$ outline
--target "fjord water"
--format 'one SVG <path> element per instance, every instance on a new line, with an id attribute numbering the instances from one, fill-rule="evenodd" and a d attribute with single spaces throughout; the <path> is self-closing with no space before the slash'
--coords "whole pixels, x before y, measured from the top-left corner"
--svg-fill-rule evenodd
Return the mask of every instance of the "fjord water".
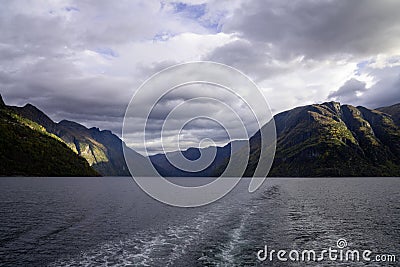
<path id="1" fill-rule="evenodd" d="M 142 192 L 130 177 L 70 178 L 0 178 L 0 266 L 19 266 L 23 265 L 38 266 L 98 266 L 128 265 L 135 266 L 250 266 L 263 264 L 257 259 L 256 253 L 266 245 L 272 249 L 314 249 L 336 247 L 336 241 L 340 238 L 346 239 L 350 247 L 359 250 L 368 249 L 378 253 L 397 254 L 400 242 L 400 178 L 268 178 L 262 188 L 250 195 L 247 191 L 248 179 L 244 179 L 229 195 L 212 204 L 198 208 L 176 208 L 157 202 Z M 176 178 L 174 182 L 186 184 L 204 183 L 206 178 Z M 268 265 L 285 266 L 303 266 L 305 263 L 287 262 L 268 262 Z M 324 266 L 350 265 L 348 263 L 324 262 Z M 350 266 L 364 266 L 366 262 L 351 262 Z"/>

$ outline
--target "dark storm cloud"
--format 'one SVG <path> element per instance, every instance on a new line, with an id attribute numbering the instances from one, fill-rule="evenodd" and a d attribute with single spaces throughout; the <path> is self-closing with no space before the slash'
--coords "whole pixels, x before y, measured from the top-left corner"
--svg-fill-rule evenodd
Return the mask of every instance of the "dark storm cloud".
<path id="1" fill-rule="evenodd" d="M 382 72 L 387 72 L 382 76 L 386 76 L 383 78 L 370 88 L 362 95 L 360 97 L 359 102 L 360 104 L 371 108 L 375 108 L 387 106 L 400 103 L 400 66 L 392 68 L 385 68 L 377 71 Z"/>
<path id="2" fill-rule="evenodd" d="M 290 70 L 286 67 L 281 65 L 275 61 L 269 52 L 269 49 L 267 44 L 260 42 L 250 42 L 246 40 L 240 39 L 227 44 L 221 47 L 216 48 L 209 54 L 205 56 L 205 59 L 213 61 L 220 62 L 244 71 L 248 75 L 250 75 L 253 79 L 258 80 L 266 79 L 266 78 L 282 74 Z"/>
<path id="3" fill-rule="evenodd" d="M 15 71 L 9 72 L 3 72 L 3 75 L 7 77 L 7 84 L 4 88 L 6 94 L 17 98 L 19 94 L 30 97 L 39 96 L 49 98 L 60 96 L 59 104 L 65 103 L 72 104 L 70 100 L 74 99 L 93 104 L 94 102 L 98 101 L 104 104 L 117 103 L 129 94 L 121 95 L 122 92 L 121 87 L 130 87 L 129 80 L 116 77 L 108 77 L 100 75 L 85 75 L 81 72 L 72 64 L 64 60 L 51 58 L 49 59 L 41 59 L 34 63 L 28 64 Z M 83 103 L 79 102 L 75 107 L 71 106 L 71 108 L 81 108 Z M 59 103 L 49 103 L 56 106 Z M 113 87 L 116 83 L 119 87 Z"/>
<path id="4" fill-rule="evenodd" d="M 354 101 L 358 99 L 358 94 L 363 92 L 366 91 L 366 83 L 353 78 L 349 80 L 346 83 L 336 91 L 333 92 L 328 95 L 328 98 L 331 98 L 342 103 L 343 104 L 349 104 L 354 103 Z"/>
<path id="5" fill-rule="evenodd" d="M 366 83 L 353 79 L 346 81 L 343 86 L 336 91 L 331 93 L 329 96 L 330 99 L 339 101 L 343 103 L 355 105 L 361 105 L 370 108 L 376 108 L 400 103 L 400 66 L 390 67 L 379 69 L 370 68 L 370 73 L 382 78 L 369 88 L 366 88 Z"/>
<path id="6" fill-rule="evenodd" d="M 98 75 L 85 75 L 77 70 L 74 65 L 63 60 L 50 58 L 39 60 L 38 62 L 29 64 L 15 71 L 10 72 L 2 71 L 0 74 L 0 84 L 1 92 L 5 97 L 8 104 L 17 105 L 23 105 L 27 103 L 31 103 L 47 113 L 53 120 L 58 121 L 64 119 L 74 120 L 83 123 L 88 126 L 92 126 L 105 127 L 101 129 L 109 129 L 120 133 L 121 123 L 117 128 L 113 122 L 117 120 L 121 121 L 127 104 L 126 101 L 130 96 L 133 91 L 131 81 L 123 78 L 113 77 L 109 77 Z M 104 122 L 110 122 L 109 126 Z"/>
<path id="7" fill-rule="evenodd" d="M 287 1 L 261 1 L 256 0 L 244 2 L 241 8 L 237 10 L 230 20 L 225 23 L 222 31 L 236 33 L 250 41 L 264 42 L 271 45 L 271 49 L 275 57 L 288 58 L 303 55 L 309 58 L 316 58 L 349 55 L 367 55 L 385 52 L 398 47 L 400 37 L 399 18 L 400 2 L 389 0 L 378 1 L 372 0 L 335 1 L 325 0 L 319 1 L 309 0 Z"/>
<path id="8" fill-rule="evenodd" d="M 171 150 L 175 149 L 174 143 L 178 141 L 177 136 L 184 136 L 183 147 L 194 146 L 198 146 L 201 140 L 205 138 L 209 138 L 219 145 L 223 145 L 229 141 L 229 136 L 233 139 L 244 138 L 253 134 L 259 128 L 252 113 L 246 105 L 240 104 L 236 96 L 223 89 L 218 87 L 195 84 L 188 86 L 180 87 L 165 95 L 158 103 L 154 105 L 152 112 L 146 121 L 146 142 L 152 144 L 153 149 L 158 146 L 158 152 L 162 150 L 161 135 L 163 136 L 163 140 L 168 140 L 167 144 L 164 143 L 164 149 Z M 140 125 L 143 123 L 143 118 L 139 117 L 133 120 L 124 130 L 129 133 L 141 131 Z M 152 103 L 143 102 L 138 105 L 143 105 L 143 109 Z M 249 134 L 245 137 L 243 135 L 243 131 Z M 140 147 L 136 147 L 136 150 L 142 151 Z M 213 99 L 201 98 L 205 96 Z M 134 112 L 133 116 L 138 115 Z"/>

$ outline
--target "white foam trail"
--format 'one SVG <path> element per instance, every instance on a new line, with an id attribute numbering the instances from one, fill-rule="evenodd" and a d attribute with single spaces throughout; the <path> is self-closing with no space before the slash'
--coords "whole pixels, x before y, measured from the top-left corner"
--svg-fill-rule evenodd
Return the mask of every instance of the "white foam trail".
<path id="1" fill-rule="evenodd" d="M 241 218 L 239 226 L 235 228 L 231 231 L 229 240 L 222 250 L 220 254 L 221 260 L 222 258 L 222 263 L 218 264 L 220 266 L 234 266 L 235 264 L 235 251 L 238 246 L 239 245 L 243 242 L 242 237 L 243 231 L 245 228 L 248 222 L 249 217 L 255 212 L 251 208 L 248 212 L 243 214 Z"/>
<path id="2" fill-rule="evenodd" d="M 133 265 L 138 266 L 171 266 L 178 259 L 187 252 L 187 247 L 198 243 L 205 232 L 207 227 L 212 227 L 213 223 L 217 221 L 223 216 L 220 215 L 230 209 L 216 207 L 216 209 L 210 210 L 203 213 L 188 222 L 182 222 L 182 224 L 168 227 L 160 232 L 148 230 L 149 231 L 136 232 L 134 236 L 118 242 L 107 243 L 95 249 L 85 252 L 74 258 L 61 259 L 49 265 L 51 266 L 82 266 L 105 265 L 109 264 L 119 266 Z"/>

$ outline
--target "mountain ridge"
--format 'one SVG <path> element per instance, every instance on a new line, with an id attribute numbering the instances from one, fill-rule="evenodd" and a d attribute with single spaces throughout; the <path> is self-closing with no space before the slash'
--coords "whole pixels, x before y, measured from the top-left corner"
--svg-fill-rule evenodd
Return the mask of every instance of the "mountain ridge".
<path id="1" fill-rule="evenodd" d="M 278 114 L 274 116 L 277 133 L 277 147 L 273 165 L 269 176 L 400 176 L 400 131 L 388 114 L 375 110 L 371 110 L 361 106 L 341 105 L 337 102 L 326 102 L 324 103 L 298 107 Z M 257 142 L 251 137 L 249 145 L 258 146 Z M 251 175 L 254 169 L 247 169 L 247 175 Z"/>
<path id="2" fill-rule="evenodd" d="M 400 103 L 389 106 L 375 109 L 390 115 L 397 126 L 400 126 Z"/>
<path id="3" fill-rule="evenodd" d="M 385 108 L 378 110 L 369 109 L 361 106 L 343 105 L 333 101 L 320 104 L 301 106 L 274 115 L 274 121 L 276 128 L 277 140 L 275 157 L 268 176 L 301 177 L 340 176 L 400 176 L 400 129 L 393 119 L 400 114 L 395 112 L 391 105 L 392 115 L 382 112 Z M 252 176 L 257 166 L 261 149 L 269 149 L 260 147 L 260 131 L 268 127 L 264 127 L 254 134 L 249 140 L 250 150 L 250 155 L 244 155 L 243 151 L 236 152 L 238 157 L 249 161 L 244 176 Z M 211 176 L 218 176 L 222 173 L 229 161 L 228 157 L 224 160 L 220 159 L 222 155 L 216 155 L 221 166 L 214 166 L 215 171 Z M 176 173 L 173 167 L 162 165 L 165 173 L 169 176 Z M 206 176 L 201 171 L 197 176 Z M 266 158 L 259 163 L 264 164 Z M 156 164 L 159 162 L 151 160 Z"/>
<path id="4" fill-rule="evenodd" d="M 61 139 L 50 133 L 42 126 L 30 120 L 20 116 L 7 106 L 5 104 L 0 94 L 0 176 L 99 176 L 98 172 L 91 168 L 85 159 L 79 156 L 70 149 Z"/>
<path id="5" fill-rule="evenodd" d="M 231 153 L 231 142 L 223 146 L 217 146 L 215 147 L 211 146 L 203 148 L 195 148 L 191 147 L 187 149 L 182 151 L 178 151 L 168 152 L 164 154 L 161 153 L 153 155 L 149 157 L 151 161 L 154 165 L 156 169 L 162 176 L 169 177 L 181 177 L 212 176 L 216 172 L 219 167 Z M 185 158 L 189 160 L 197 160 L 201 154 L 208 153 L 212 152 L 208 150 L 213 150 L 215 148 L 216 156 L 209 166 L 202 170 L 197 172 L 192 172 L 181 170 L 172 165 L 168 160 L 166 154 L 169 159 L 176 160 L 182 164 L 183 160 L 178 160 L 178 154 L 182 153 Z M 247 143 L 247 140 L 234 140 L 238 145 Z"/>
<path id="6" fill-rule="evenodd" d="M 361 106 L 343 105 L 334 101 L 297 107 L 274 115 L 277 138 L 275 156 L 269 176 L 295 176 L 304 177 L 327 176 L 400 176 L 400 129 L 398 123 L 398 119 L 400 115 L 400 104 L 375 109 L 369 109 Z M 44 132 L 64 143 L 74 152 L 85 159 L 99 174 L 106 176 L 129 176 L 130 173 L 125 161 L 123 150 L 129 151 L 129 155 L 136 160 L 145 164 L 146 158 L 126 146 L 119 137 L 108 130 L 101 130 L 96 127 L 89 128 L 74 121 L 64 120 L 57 123 L 35 106 L 29 103 L 22 107 L 6 106 L 0 94 L 0 108 L 9 110 L 35 124 L 36 128 L 43 127 Z M 201 153 L 208 153 L 211 149 L 216 149 L 216 157 L 210 166 L 196 173 L 192 173 L 180 170 L 169 163 L 165 154 L 158 154 L 148 157 L 162 176 L 218 176 L 229 162 L 230 148 L 234 142 L 248 142 L 237 140 L 222 147 L 190 148 L 184 151 L 169 152 L 169 156 L 175 157 L 178 153 L 182 153 L 188 160 L 196 160 Z M 249 139 L 250 155 L 245 155 L 241 148 L 232 152 L 249 163 L 243 176 L 251 176 L 258 165 L 263 163 L 265 159 L 258 160 L 261 150 L 270 148 L 260 146 L 260 131 L 268 127 L 264 126 Z"/>
<path id="7" fill-rule="evenodd" d="M 91 166 L 103 176 L 131 176 L 125 161 L 123 153 L 123 145 L 128 149 L 120 138 L 108 130 L 101 130 L 96 127 L 88 128 L 76 122 L 68 120 L 62 120 L 56 123 L 41 110 L 31 104 L 27 104 L 22 107 L 9 106 L 13 111 L 22 116 L 43 126 L 46 130 L 62 139 L 68 146 L 72 150 L 79 155 L 86 159 L 90 166 Z M 138 158 L 142 156 L 136 152 L 132 151 Z"/>

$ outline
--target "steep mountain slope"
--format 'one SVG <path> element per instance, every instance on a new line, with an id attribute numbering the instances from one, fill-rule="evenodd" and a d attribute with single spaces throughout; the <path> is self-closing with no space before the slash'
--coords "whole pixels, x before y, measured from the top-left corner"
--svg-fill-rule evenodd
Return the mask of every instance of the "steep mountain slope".
<path id="1" fill-rule="evenodd" d="M 40 125 L 18 115 L 6 106 L 0 95 L 0 176 L 98 176 L 99 174 L 93 169 L 89 165 L 86 160 L 76 154 L 60 139 L 54 135 L 49 133 Z"/>
<path id="2" fill-rule="evenodd" d="M 110 131 L 106 130 L 101 131 L 97 128 L 91 128 L 89 129 L 82 125 L 75 122 L 64 120 L 56 123 L 36 107 L 30 104 L 28 104 L 23 107 L 11 107 L 15 112 L 43 126 L 46 130 L 62 139 L 71 149 L 84 158 L 85 158 L 90 165 L 103 176 L 129 176 L 130 174 L 123 155 L 123 143 L 120 138 L 119 138 Z M 133 151 L 132 151 L 138 158 L 143 156 Z"/>
<path id="3" fill-rule="evenodd" d="M 317 105 L 311 105 L 297 108 L 278 114 L 274 117 L 277 131 L 277 148 L 270 176 L 400 176 L 400 129 L 388 115 L 376 110 L 372 110 L 362 107 L 354 107 L 350 105 L 341 105 L 336 102 L 330 102 Z M 255 150 L 250 156 L 251 160 L 246 174 L 251 175 L 257 164 L 259 150 Z M 260 147 L 255 134 L 250 140 L 250 144 L 253 148 Z"/>
<path id="4" fill-rule="evenodd" d="M 400 103 L 391 106 L 379 108 L 376 110 L 378 110 L 385 113 L 390 115 L 397 126 L 400 126 Z"/>

